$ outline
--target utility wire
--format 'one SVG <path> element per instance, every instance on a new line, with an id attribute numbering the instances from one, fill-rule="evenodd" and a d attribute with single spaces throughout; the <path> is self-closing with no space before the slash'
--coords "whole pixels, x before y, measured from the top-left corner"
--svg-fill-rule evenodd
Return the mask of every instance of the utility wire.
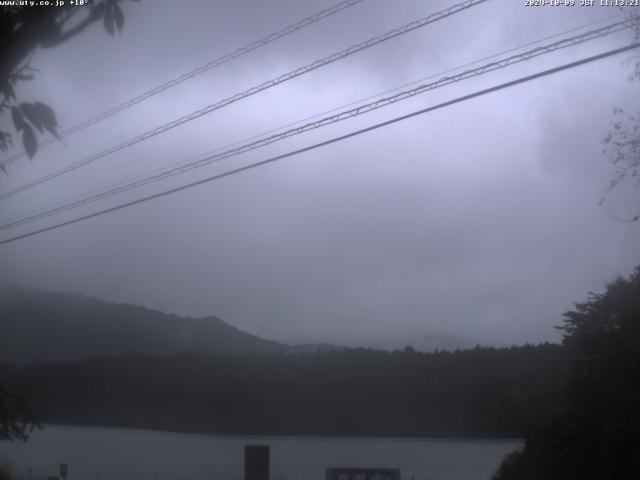
<path id="1" fill-rule="evenodd" d="M 418 86 L 413 89 L 404 91 L 312 122 L 218 153 L 212 153 L 196 161 L 175 167 L 75 201 L 1 225 L 0 231 L 4 231 L 82 206 L 137 188 L 187 172 L 221 160 L 236 156 L 300 134 L 367 113 L 413 97 L 419 94 L 516 64 L 543 55 L 623 30 L 634 25 L 633 21 L 626 20 L 549 44 L 472 69 L 466 70 L 456 75 L 443 77 L 436 81 Z"/>
<path id="2" fill-rule="evenodd" d="M 63 175 L 111 154 L 141 142 L 183 124 L 208 114 L 250 96 L 317 69 L 394 38 L 448 17 L 455 14 L 487 1 L 488 0 L 465 0 L 465 1 L 380 35 L 297 69 L 227 98 L 186 115 L 166 124 L 157 127 L 117 145 L 111 147 L 77 162 L 13 189 L 0 195 L 0 201 L 35 186 Z"/>
<path id="3" fill-rule="evenodd" d="M 640 47 L 640 42 L 629 45 L 546 70 L 469 94 L 429 107 L 404 115 L 337 137 L 260 161 L 178 187 L 158 193 L 83 216 L 0 241 L 0 246 L 5 244 L 53 230 L 99 216 L 153 200 L 249 170 L 272 163 L 369 132 L 411 118 L 491 93 L 550 75 L 622 53 Z"/>
<path id="4" fill-rule="evenodd" d="M 194 77 L 275 41 L 353 6 L 365 0 L 345 0 L 331 7 L 303 19 L 276 32 L 270 34 L 230 53 L 224 55 L 149 90 L 67 129 L 59 133 L 59 137 L 64 138 L 87 128 L 143 101 L 179 84 Z M 4 167 L 18 159 L 25 156 L 25 152 L 20 152 L 8 158 L 2 163 Z M 55 137 L 51 137 L 37 144 L 40 149 L 56 141 Z"/>
<path id="5" fill-rule="evenodd" d="M 220 146 L 189 158 L 147 171 L 134 177 L 127 177 L 108 186 L 90 192 L 91 195 L 106 191 L 122 185 L 129 181 L 145 178 L 154 174 L 168 169 L 187 164 L 193 161 L 250 141 L 260 138 L 309 121 L 344 109 L 403 89 L 450 73 L 508 53 L 514 52 L 526 47 L 538 44 L 544 41 L 577 31 L 618 18 L 626 16 L 625 12 L 610 16 L 543 37 L 484 57 L 419 79 L 395 87 L 333 108 L 259 133 Z M 73 197 L 78 199 L 85 198 L 87 192 Z"/>

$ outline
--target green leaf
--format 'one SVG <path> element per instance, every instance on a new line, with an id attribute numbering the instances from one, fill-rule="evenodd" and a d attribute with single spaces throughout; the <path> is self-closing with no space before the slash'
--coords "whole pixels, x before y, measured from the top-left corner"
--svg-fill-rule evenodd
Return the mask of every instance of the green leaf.
<path id="1" fill-rule="evenodd" d="M 39 112 L 39 109 L 35 107 L 35 105 L 31 103 L 24 102 L 20 104 L 20 108 L 22 112 L 28 121 L 32 123 L 38 130 L 38 131 L 43 132 L 43 122 Z"/>
<path id="2" fill-rule="evenodd" d="M 59 140 L 61 139 L 57 131 L 58 126 L 54 110 L 47 105 L 41 102 L 30 103 L 24 102 L 20 106 L 21 111 L 29 122 L 35 126 L 42 133 L 45 129 Z M 25 123 L 23 120 L 23 126 Z"/>
<path id="3" fill-rule="evenodd" d="M 23 143 L 27 156 L 31 159 L 34 157 L 37 151 L 37 143 L 35 134 L 32 128 L 29 124 L 24 124 L 23 128 L 24 132 L 23 133 Z"/>
<path id="4" fill-rule="evenodd" d="M 121 32 L 125 21 L 124 15 L 121 9 L 118 4 L 114 4 L 113 7 L 113 18 L 116 26 L 118 30 L 118 32 Z"/>
<path id="5" fill-rule="evenodd" d="M 106 10 L 106 4 L 104 3 L 99 3 L 94 7 L 92 6 L 89 16 L 90 20 L 96 20 L 100 18 L 105 14 Z"/>
<path id="6" fill-rule="evenodd" d="M 15 93 L 12 86 L 11 85 L 8 81 L 6 81 L 0 84 L 0 91 L 2 92 L 6 99 L 12 99 L 10 98 L 16 99 Z"/>
<path id="7" fill-rule="evenodd" d="M 12 119 L 15 127 L 17 131 L 21 131 L 24 126 L 24 120 L 21 112 L 19 108 L 17 107 L 12 107 L 11 110 Z"/>
<path id="8" fill-rule="evenodd" d="M 114 25 L 114 21 L 113 12 L 110 8 L 106 10 L 106 11 L 103 18 L 103 24 L 105 29 L 109 34 L 113 36 L 115 31 Z"/>
<path id="9" fill-rule="evenodd" d="M 61 34 L 60 26 L 56 24 L 52 19 L 43 23 L 39 24 L 39 29 L 38 34 L 40 46 L 47 47 L 54 46 L 59 39 Z"/>
<path id="10" fill-rule="evenodd" d="M 12 144 L 12 142 L 10 134 L 6 132 L 0 131 L 0 150 L 4 152 L 6 152 L 8 148 L 8 146 Z"/>
<path id="11" fill-rule="evenodd" d="M 33 105 L 34 109 L 38 112 L 38 115 L 45 129 L 59 140 L 61 140 L 57 132 L 57 120 L 53 109 L 47 105 L 41 102 L 35 102 Z"/>

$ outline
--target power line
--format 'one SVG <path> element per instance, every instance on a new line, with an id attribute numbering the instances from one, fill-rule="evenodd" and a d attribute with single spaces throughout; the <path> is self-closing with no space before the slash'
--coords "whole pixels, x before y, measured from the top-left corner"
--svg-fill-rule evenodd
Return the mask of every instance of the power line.
<path id="1" fill-rule="evenodd" d="M 23 224 L 29 223 L 121 193 L 198 168 L 213 162 L 239 155 L 246 152 L 326 125 L 361 115 L 411 97 L 420 93 L 502 68 L 551 52 L 620 31 L 634 24 L 629 21 L 623 21 L 595 30 L 521 53 L 474 69 L 465 71 L 457 75 L 443 78 L 429 84 L 421 85 L 414 89 L 381 99 L 371 103 L 292 129 L 216 154 L 209 155 L 197 161 L 167 170 L 91 196 L 0 226 L 0 230 L 7 230 Z"/>
<path id="2" fill-rule="evenodd" d="M 443 71 L 398 86 L 333 108 L 269 130 L 243 138 L 189 158 L 169 165 L 168 168 L 186 164 L 197 158 L 205 157 L 211 154 L 282 130 L 341 110 L 346 108 L 408 87 L 476 64 L 530 46 L 538 44 L 544 41 L 577 31 L 621 17 L 625 17 L 626 13 L 619 13 L 549 35 L 536 40 L 527 42 L 519 45 Z M 144 178 L 154 173 L 166 170 L 167 166 L 154 169 L 133 177 L 139 179 Z M 125 183 L 128 179 L 126 178 L 109 186 L 98 189 L 102 192 Z M 84 194 L 74 196 L 79 199 L 84 198 Z"/>
<path id="3" fill-rule="evenodd" d="M 600 19 L 550 35 L 512 47 L 464 64 L 453 67 L 435 74 L 431 74 L 425 77 L 395 87 L 330 109 L 259 133 L 235 141 L 231 143 L 220 146 L 208 151 L 166 166 L 157 168 L 138 175 L 133 178 L 140 179 L 145 178 L 152 174 L 189 163 L 194 159 L 208 156 L 212 154 L 283 130 L 327 115 L 378 97 L 424 82 L 479 63 L 509 53 L 570 33 L 584 29 L 591 26 L 625 16 L 625 12 Z M 128 179 L 126 178 L 107 187 L 101 188 L 100 192 L 124 184 Z M 76 198 L 84 198 L 81 194 Z"/>
<path id="4" fill-rule="evenodd" d="M 389 40 L 445 18 L 487 1 L 488 0 L 465 0 L 465 1 L 380 35 L 297 69 L 227 98 L 186 115 L 166 124 L 162 125 L 130 139 L 77 162 L 13 189 L 0 195 L 0 201 L 35 186 L 63 175 L 111 154 L 129 147 L 183 124 L 208 114 L 250 96 L 354 54 Z"/>
<path id="5" fill-rule="evenodd" d="M 221 160 L 236 156 L 297 135 L 370 112 L 410 98 L 416 95 L 513 65 L 527 60 L 623 30 L 635 25 L 633 21 L 625 20 L 594 30 L 498 60 L 473 69 L 466 70 L 456 75 L 443 77 L 436 81 L 418 86 L 413 89 L 404 91 L 312 122 L 218 153 L 212 153 L 196 161 L 172 168 L 84 198 L 32 215 L 1 225 L 0 231 L 8 230 L 30 223 L 134 189 L 190 171 Z"/>
<path id="6" fill-rule="evenodd" d="M 0 241 L 0 245 L 2 245 L 103 215 L 169 195 L 249 170 L 322 147 L 360 135 L 404 120 L 491 93 L 527 82 L 615 55 L 640 47 L 640 42 L 629 45 L 546 70 L 469 94 L 389 120 L 340 136 L 299 149 L 269 158 L 265 160 L 241 167 L 178 187 L 148 196 L 73 219 Z"/>
<path id="7" fill-rule="evenodd" d="M 497 57 L 509 53 L 514 52 L 526 47 L 538 44 L 544 41 L 587 28 L 591 26 L 625 16 L 625 12 L 603 18 L 531 41 L 519 45 L 443 71 L 423 77 L 417 80 L 359 99 L 278 127 L 220 146 L 208 151 L 171 164 L 167 166 L 159 167 L 133 177 L 133 179 L 125 178 L 108 186 L 100 188 L 88 193 L 92 197 L 123 185 L 130 180 L 137 180 L 149 177 L 158 172 L 162 172 L 175 167 L 188 164 L 196 159 L 200 159 L 224 150 L 283 130 L 327 115 L 361 103 L 420 83 Z M 86 193 L 73 196 L 78 200 L 87 198 Z M 7 224 L 22 219 L 22 217 L 17 217 L 8 221 Z M 26 215 L 30 217 L 41 212 L 35 211 Z M 76 202 L 72 199 L 70 203 Z"/>
<path id="8" fill-rule="evenodd" d="M 87 128 L 143 101 L 183 82 L 232 60 L 271 43 L 277 40 L 353 6 L 365 0 L 345 0 L 331 7 L 303 19 L 276 32 L 270 34 L 230 53 L 226 54 L 177 77 L 155 87 L 139 95 L 132 98 L 63 131 L 59 135 L 61 139 Z M 3 167 L 26 155 L 24 151 L 10 157 L 3 162 Z M 51 137 L 37 144 L 40 149 L 56 141 L 55 137 Z"/>

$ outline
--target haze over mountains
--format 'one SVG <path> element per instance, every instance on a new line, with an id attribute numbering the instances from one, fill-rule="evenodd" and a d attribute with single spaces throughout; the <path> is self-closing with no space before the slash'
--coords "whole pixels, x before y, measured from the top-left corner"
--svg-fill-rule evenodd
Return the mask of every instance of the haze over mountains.
<path id="1" fill-rule="evenodd" d="M 12 391 L 27 399 L 43 423 L 92 425 L 220 434 L 425 436 L 487 436 L 518 437 L 524 435 L 555 401 L 568 368 L 566 349 L 557 344 L 503 348 L 480 347 L 453 352 L 421 353 L 405 348 L 388 351 L 320 345 L 291 345 L 262 339 L 232 327 L 216 317 L 197 318 L 181 317 L 127 304 L 115 304 L 86 296 L 16 288 L 0 290 L 0 380 Z"/>
<path id="2" fill-rule="evenodd" d="M 213 316 L 204 318 L 184 318 L 132 305 L 111 303 L 87 296 L 11 287 L 0 292 L 0 317 L 2 321 L 2 335 L 0 339 L 0 361 L 11 361 L 15 362 L 73 360 L 93 356 L 106 356 L 133 353 L 171 354 L 186 351 L 205 353 L 267 353 L 286 352 L 292 348 L 287 345 L 262 339 L 239 330 Z"/>
<path id="3" fill-rule="evenodd" d="M 321 350 L 335 350 L 343 347 L 326 344 L 291 345 L 261 338 L 238 329 L 213 316 L 202 318 L 182 317 L 128 304 L 117 304 L 82 295 L 45 291 L 12 286 L 0 289 L 0 319 L 2 323 L 2 334 L 0 338 L 0 361 L 22 363 L 36 361 L 66 361 L 89 357 L 118 355 L 132 353 L 170 354 L 183 352 L 239 354 L 244 353 L 312 353 Z M 357 345 L 375 348 L 402 348 L 407 345 L 426 350 L 464 348 L 472 345 L 463 338 L 425 335 L 405 342 L 400 339 L 391 340 L 385 344 L 383 340 L 372 338 L 368 345 Z"/>

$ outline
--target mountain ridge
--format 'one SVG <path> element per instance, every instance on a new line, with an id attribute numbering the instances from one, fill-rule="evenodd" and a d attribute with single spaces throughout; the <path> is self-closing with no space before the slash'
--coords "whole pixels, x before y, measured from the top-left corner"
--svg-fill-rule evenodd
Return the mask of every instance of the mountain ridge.
<path id="1" fill-rule="evenodd" d="M 338 345 L 326 342 L 315 342 L 292 343 L 266 339 L 240 329 L 213 315 L 202 317 L 183 316 L 129 303 L 118 303 L 83 294 L 54 291 L 11 285 L 0 286 L 0 324 L 2 331 L 0 338 L 0 362 L 27 363 L 37 361 L 71 361 L 89 357 L 101 357 L 134 353 L 149 354 L 172 354 L 185 352 L 242 354 L 247 353 L 274 354 L 312 354 L 356 347 L 383 350 L 400 350 L 408 346 L 420 351 L 453 350 L 475 347 L 475 343 L 466 338 L 442 335 L 427 335 L 383 340 L 374 336 L 365 342 L 355 342 L 351 345 Z"/>
<path id="2" fill-rule="evenodd" d="M 214 316 L 198 318 L 184 317 L 126 303 L 114 303 L 90 296 L 11 286 L 0 290 L 0 316 L 3 334 L 0 338 L 0 361 L 21 363 L 35 361 L 64 361 L 90 357 L 137 353 L 169 354 L 183 352 L 210 353 L 294 353 L 298 350 L 309 350 L 262 338 L 243 331 Z"/>

